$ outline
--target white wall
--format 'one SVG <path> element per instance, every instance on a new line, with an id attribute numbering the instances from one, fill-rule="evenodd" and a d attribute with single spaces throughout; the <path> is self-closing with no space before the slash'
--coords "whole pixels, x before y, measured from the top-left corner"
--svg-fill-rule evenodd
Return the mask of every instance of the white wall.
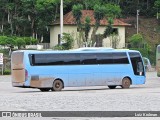
<path id="1" fill-rule="evenodd" d="M 120 40 L 118 45 L 117 48 L 124 48 L 125 46 L 125 27 L 115 27 L 113 28 L 118 28 L 118 36 Z M 112 37 L 107 37 L 109 38 L 103 39 L 103 46 L 110 47 L 112 47 L 111 38 Z"/>
<path id="2" fill-rule="evenodd" d="M 55 26 L 51 26 L 50 29 L 50 47 L 53 48 L 53 46 L 57 45 L 58 43 L 58 34 L 60 34 L 60 26 L 56 25 Z M 119 43 L 118 48 L 122 48 L 125 47 L 125 27 L 121 26 L 123 27 L 115 27 L 113 28 L 118 28 L 118 33 L 120 38 L 120 42 Z M 64 24 L 63 32 L 72 34 L 74 37 L 75 40 L 78 36 L 77 31 L 77 26 L 65 25 Z M 112 45 L 109 37 L 105 39 L 103 39 L 103 46 L 106 47 L 112 47 Z M 105 29 L 105 26 L 101 26 L 103 27 L 99 27 L 96 34 L 103 34 Z M 89 38 L 90 38 L 92 33 L 93 27 L 92 27 L 89 34 Z M 78 46 L 77 41 L 75 41 L 75 46 L 73 47 L 77 48 Z"/>
<path id="3" fill-rule="evenodd" d="M 60 34 L 60 26 L 56 25 L 57 26 L 51 26 L 50 29 L 50 47 L 53 48 L 53 46 L 57 45 L 58 43 L 58 34 Z M 76 26 L 72 26 L 64 25 L 63 30 L 64 33 L 68 33 L 72 34 L 73 32 L 75 34 L 77 31 L 77 27 Z"/>

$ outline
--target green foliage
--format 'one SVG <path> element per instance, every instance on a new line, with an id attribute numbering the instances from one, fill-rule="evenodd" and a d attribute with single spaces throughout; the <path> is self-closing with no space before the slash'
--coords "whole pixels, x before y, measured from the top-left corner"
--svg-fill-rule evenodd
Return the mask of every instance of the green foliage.
<path id="1" fill-rule="evenodd" d="M 135 34 L 129 39 L 130 41 L 130 48 L 129 49 L 137 50 L 141 52 L 142 56 L 145 57 L 149 58 L 152 64 L 155 64 L 155 56 L 156 58 L 155 52 L 155 48 L 152 48 L 149 44 L 145 42 L 143 36 L 140 34 Z"/>
<path id="2" fill-rule="evenodd" d="M 146 57 L 150 59 L 151 63 L 155 65 L 156 56 L 155 51 L 155 49 L 152 49 L 152 50 L 149 48 L 129 48 L 132 50 L 136 50 L 140 51 L 140 52 L 144 58 L 145 57 Z"/>
<path id="3" fill-rule="evenodd" d="M 93 9 L 96 4 L 99 5 L 101 4 L 101 1 L 99 0 L 84 0 L 84 2 L 80 4 L 84 4 L 86 10 Z"/>
<path id="4" fill-rule="evenodd" d="M 39 36 L 41 34 L 45 34 L 47 31 L 46 26 L 50 24 L 53 21 L 58 20 L 56 19 L 60 16 L 59 14 L 60 0 L 1 0 L 0 3 L 0 17 L 0 21 L 1 25 L 4 25 L 2 30 L 1 30 L 0 34 L 4 35 L 31 36 L 33 32 L 38 32 Z M 118 15 L 116 14 L 121 12 L 120 7 L 124 16 L 127 15 L 136 15 L 136 10 L 138 9 L 140 10 L 140 14 L 148 16 L 146 15 L 150 14 L 153 17 L 159 8 L 160 4 L 159 5 L 159 0 L 148 0 L 146 1 L 142 0 L 142 1 L 138 0 L 134 1 L 135 0 L 83 0 L 85 1 L 77 0 L 65 0 L 64 3 L 64 14 L 70 11 L 73 6 L 76 5 L 75 9 L 80 9 L 84 8 L 89 10 L 91 9 L 93 10 L 95 5 L 101 6 L 105 6 L 106 10 L 106 12 L 109 16 L 113 16 L 114 17 Z M 152 8 L 156 6 L 156 10 Z M 108 14 L 113 13 L 110 15 Z M 76 4 L 79 3 L 79 5 Z"/>
<path id="5" fill-rule="evenodd" d="M 38 40 L 31 37 L 23 37 L 24 41 L 25 41 L 26 45 L 33 45 L 38 43 Z"/>
<path id="6" fill-rule="evenodd" d="M 57 45 L 52 48 L 55 50 L 64 50 L 63 46 L 61 45 Z"/>
<path id="7" fill-rule="evenodd" d="M 73 48 L 73 44 L 74 40 L 72 35 L 67 33 L 63 33 L 63 40 L 66 42 L 63 44 L 64 48 L 68 50 Z"/>
<path id="8" fill-rule="evenodd" d="M 122 1 L 118 4 L 121 6 L 123 15 L 125 16 L 128 15 L 126 16 L 136 15 L 136 10 L 140 10 L 140 14 L 144 16 L 152 16 L 152 17 L 154 16 L 156 11 L 153 9 L 154 3 L 156 0 L 144 0 L 146 1 L 140 0 L 124 0 L 126 1 Z M 124 6 L 126 7 L 123 7 Z"/>
<path id="9" fill-rule="evenodd" d="M 85 19 L 84 29 L 85 33 L 85 37 L 86 41 L 87 41 L 90 29 L 91 29 L 90 22 L 91 21 L 89 16 L 88 15 Z"/>
<path id="10" fill-rule="evenodd" d="M 160 0 L 156 0 L 154 4 L 155 7 L 158 8 L 160 7 Z"/>
<path id="11" fill-rule="evenodd" d="M 155 10 L 157 11 L 156 16 L 157 17 L 159 18 L 160 16 L 159 10 L 160 6 L 160 0 L 156 0 L 154 4 Z"/>
<path id="12" fill-rule="evenodd" d="M 15 40 L 11 37 L 7 37 L 5 40 L 5 44 L 8 46 L 12 46 L 16 45 L 16 44 Z"/>
<path id="13" fill-rule="evenodd" d="M 94 17 L 96 20 L 96 26 L 98 27 L 100 24 L 100 20 L 104 18 L 105 17 L 105 13 L 106 9 L 105 6 L 97 5 L 95 5 L 94 8 Z"/>
<path id="14" fill-rule="evenodd" d="M 38 40 L 34 38 L 31 38 L 31 43 L 32 45 L 36 45 L 38 42 Z"/>
<path id="15" fill-rule="evenodd" d="M 59 19 L 60 15 L 59 8 L 60 10 L 60 0 L 0 0 L 0 31 L 0 35 L 9 36 L 17 36 L 22 37 L 26 36 L 28 37 L 32 36 L 33 33 L 37 34 L 39 40 L 42 35 L 44 36 L 44 37 L 49 35 L 49 31 L 47 26 L 58 19 Z M 136 10 L 139 9 L 140 11 L 140 15 L 146 16 L 151 15 L 149 16 L 154 16 L 159 10 L 160 3 L 159 0 L 145 0 L 147 1 L 142 0 L 142 1 L 138 0 L 134 1 L 134 0 L 83 0 L 65 0 L 63 6 L 64 4 L 64 14 L 68 13 L 71 9 L 72 7 L 75 11 L 75 16 L 78 26 L 80 26 L 81 25 L 80 20 L 81 15 L 80 10 L 84 9 L 91 10 L 95 10 L 96 12 L 95 19 L 96 17 L 96 25 L 99 25 L 99 20 L 104 17 L 104 11 L 105 13 L 105 17 L 110 17 L 112 18 L 119 17 L 122 10 L 123 16 L 128 15 L 136 15 Z M 155 7 L 155 9 L 152 8 Z M 76 4 L 79 3 L 78 5 Z"/>
<path id="16" fill-rule="evenodd" d="M 81 9 L 82 11 L 83 7 L 81 4 L 76 4 L 78 5 L 73 5 L 72 9 L 72 13 L 74 17 L 76 20 L 78 27 L 81 27 L 81 19 L 80 21 L 82 14 Z"/>
<path id="17" fill-rule="evenodd" d="M 65 42 L 60 45 L 57 45 L 53 48 L 56 50 L 68 50 L 73 48 L 73 46 L 74 40 L 73 35 L 72 35 L 68 33 L 63 33 L 63 39 L 61 39 Z"/>
<path id="18" fill-rule="evenodd" d="M 109 4 L 111 3 L 105 5 L 105 14 L 107 18 L 116 18 L 120 16 L 121 14 L 121 10 L 120 6 L 115 4 Z"/>
<path id="19" fill-rule="evenodd" d="M 11 74 L 11 70 L 10 69 L 6 69 L 3 73 L 3 75 L 10 75 Z"/>
<path id="20" fill-rule="evenodd" d="M 91 36 L 92 36 L 93 43 L 95 43 L 95 37 L 96 31 L 97 31 L 100 24 L 100 20 L 102 20 L 105 16 L 108 21 L 108 24 L 107 24 L 103 35 L 105 39 L 107 37 L 112 33 L 113 29 L 112 30 L 113 19 L 119 16 L 120 16 L 121 12 L 120 6 L 118 5 L 112 4 L 108 3 L 110 4 L 99 5 L 95 5 L 94 8 L 94 18 L 96 19 L 96 23 L 95 25 Z"/>
<path id="21" fill-rule="evenodd" d="M 25 40 L 23 38 L 19 37 L 15 39 L 16 43 L 16 44 L 18 47 L 19 50 L 21 47 L 26 45 Z"/>
<path id="22" fill-rule="evenodd" d="M 1 3 L 0 6 L 1 7 L 0 12 L 0 24 L 1 22 L 0 31 L 0 35 L 13 36 L 21 36 L 19 37 L 29 36 L 29 37 L 33 35 L 33 33 L 37 34 L 38 38 L 40 39 L 40 38 L 43 34 L 44 38 L 44 42 L 47 39 L 49 35 L 48 32 L 49 31 L 47 26 L 53 21 L 55 21 L 59 15 L 59 10 L 58 12 L 60 0 L 1 0 L 0 3 Z"/>
<path id="23" fill-rule="evenodd" d="M 103 35 L 105 38 L 109 36 L 113 33 L 113 29 L 111 24 L 108 24 L 106 27 Z"/>
<path id="24" fill-rule="evenodd" d="M 9 50 L 7 49 L 0 49 L 0 53 L 3 53 L 4 58 L 5 57 L 9 57 Z"/>
<path id="25" fill-rule="evenodd" d="M 144 40 L 143 41 L 143 36 L 140 34 L 135 34 L 129 38 L 130 43 L 132 48 L 137 48 L 142 47 L 140 45 L 142 44 Z"/>
<path id="26" fill-rule="evenodd" d="M 38 40 L 30 37 L 17 37 L 13 36 L 9 37 L 5 36 L 0 36 L 0 45 L 7 46 L 11 47 L 18 46 L 18 50 L 19 49 L 23 46 L 24 47 L 26 45 L 31 45 L 39 43 L 38 42 Z"/>
<path id="27" fill-rule="evenodd" d="M 7 36 L 0 36 L 0 45 L 6 45 L 6 42 Z"/>

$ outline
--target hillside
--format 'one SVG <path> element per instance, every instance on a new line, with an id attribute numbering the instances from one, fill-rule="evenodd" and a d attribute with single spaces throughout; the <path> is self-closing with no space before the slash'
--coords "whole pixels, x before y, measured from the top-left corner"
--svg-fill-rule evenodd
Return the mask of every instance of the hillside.
<path id="1" fill-rule="evenodd" d="M 144 57 L 148 57 L 150 60 L 153 66 L 154 64 L 155 66 L 156 58 L 156 48 L 159 43 L 160 45 L 160 26 L 159 19 L 158 21 L 155 17 L 153 18 L 148 18 L 141 16 L 139 16 L 139 29 L 138 33 L 142 34 L 146 43 L 147 43 L 151 46 L 149 51 L 148 52 L 146 51 L 141 51 L 141 52 Z M 126 28 L 126 43 L 129 43 L 129 39 L 132 35 L 137 33 L 137 18 L 135 17 L 128 17 L 127 19 L 123 19 L 124 22 L 131 24 L 131 26 L 127 27 Z"/>
<path id="2" fill-rule="evenodd" d="M 148 18 L 140 16 L 139 17 L 139 33 L 142 34 L 146 42 L 150 44 L 153 47 L 155 47 L 155 45 L 160 44 L 160 27 L 159 27 L 160 25 L 158 25 L 158 20 L 155 18 Z M 136 29 L 137 24 L 137 20 L 136 17 L 130 17 L 124 20 L 123 21 L 128 23 L 132 25 L 126 28 L 126 41 L 128 44 L 128 40 L 132 35 L 137 33 L 137 27 Z"/>

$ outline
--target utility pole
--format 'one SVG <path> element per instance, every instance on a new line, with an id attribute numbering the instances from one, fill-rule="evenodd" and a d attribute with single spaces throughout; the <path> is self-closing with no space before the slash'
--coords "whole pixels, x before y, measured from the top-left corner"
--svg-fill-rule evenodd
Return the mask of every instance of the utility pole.
<path id="1" fill-rule="evenodd" d="M 138 30 L 139 26 L 138 25 L 139 25 L 138 20 L 139 12 L 141 11 L 137 10 L 137 34 L 138 34 Z"/>
<path id="2" fill-rule="evenodd" d="M 61 0 L 60 9 L 60 45 L 62 43 L 63 33 L 63 0 Z"/>

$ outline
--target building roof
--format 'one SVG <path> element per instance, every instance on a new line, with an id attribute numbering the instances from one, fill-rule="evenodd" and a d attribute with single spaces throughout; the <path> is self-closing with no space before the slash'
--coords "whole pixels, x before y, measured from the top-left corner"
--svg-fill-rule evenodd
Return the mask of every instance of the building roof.
<path id="1" fill-rule="evenodd" d="M 92 10 L 82 10 L 82 15 L 81 22 L 84 23 L 86 17 L 89 16 L 91 20 L 90 24 L 93 25 L 94 25 L 96 20 L 94 18 L 94 11 Z M 76 25 L 75 19 L 72 14 L 72 11 L 68 12 L 70 13 L 65 14 L 63 19 L 64 19 L 63 23 L 65 24 L 63 25 Z M 114 26 L 130 26 L 130 24 L 124 22 L 119 19 L 114 19 L 113 27 Z M 100 25 L 107 25 L 108 23 L 109 22 L 105 19 L 101 19 L 103 20 L 100 20 Z M 60 21 L 57 21 L 53 24 L 60 24 Z"/>

